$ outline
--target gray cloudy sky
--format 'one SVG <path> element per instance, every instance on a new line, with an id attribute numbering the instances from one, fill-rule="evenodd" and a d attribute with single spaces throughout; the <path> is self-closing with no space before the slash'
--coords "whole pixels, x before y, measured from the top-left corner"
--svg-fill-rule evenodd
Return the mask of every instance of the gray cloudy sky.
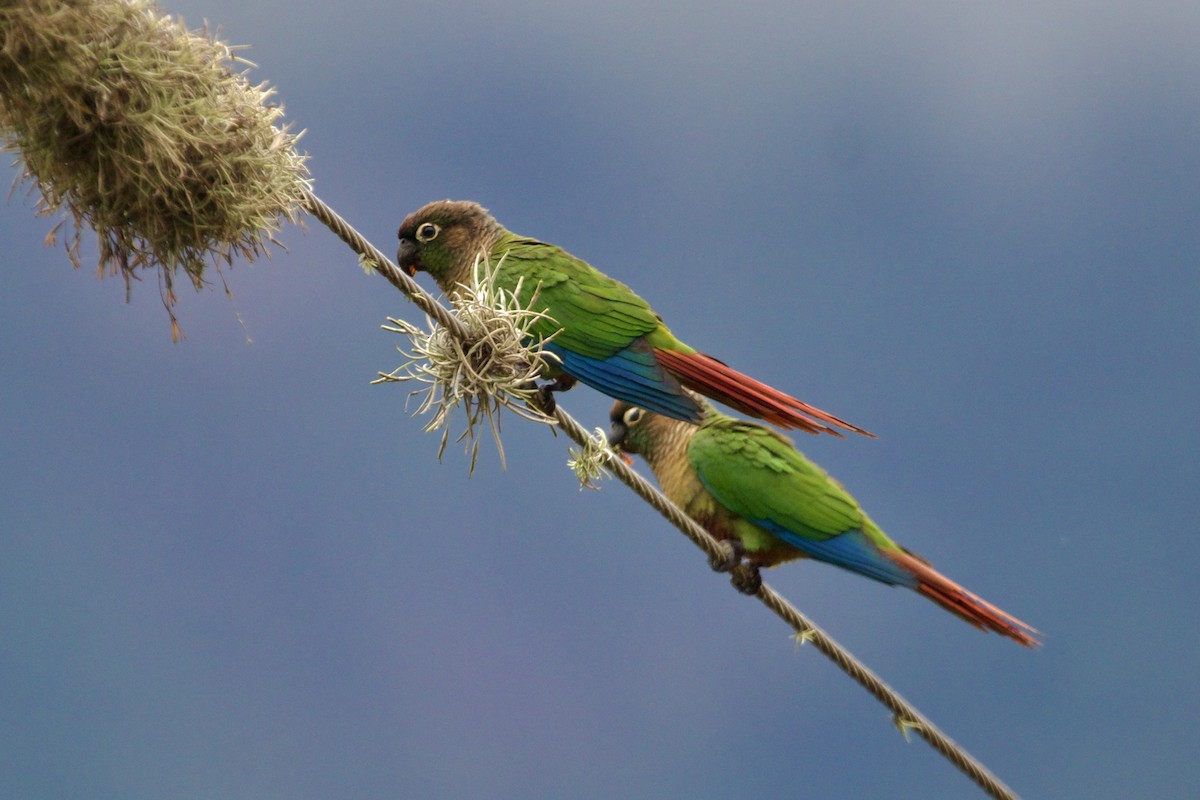
<path id="1" fill-rule="evenodd" d="M 798 444 L 848 486 L 889 534 L 954 578 L 1046 632 L 1039 653 L 981 634 L 914 595 L 810 563 L 772 570 L 766 578 L 1002 777 L 1028 797 L 1190 796 L 1200 791 L 1196 757 L 1200 655 L 1187 609 L 1196 608 L 1200 273 L 1200 5 L 1180 4 L 782 4 L 344 3 L 324 6 L 194 0 L 166 5 L 196 26 L 207 19 L 258 64 L 304 135 L 318 193 L 389 253 L 402 215 L 435 198 L 475 198 L 512 229 L 561 244 L 639 290 L 687 342 L 880 434 L 879 441 L 803 438 Z M 486 445 L 472 480 L 457 449 L 436 463 L 437 441 L 404 413 L 404 389 L 367 383 L 399 362 L 384 318 L 420 315 L 317 224 L 285 231 L 272 259 L 226 272 L 234 294 L 183 292 L 178 312 L 189 339 L 174 346 L 153 279 L 132 287 L 73 270 L 19 191 L 0 213 L 7 281 L 0 295 L 0 465 L 0 797 L 390 797 L 969 797 L 974 787 L 921 741 L 905 744 L 882 708 L 810 648 L 796 650 L 779 622 L 709 572 L 700 554 L 619 484 L 581 494 L 565 466 L 566 442 L 514 419 L 505 428 L 508 471 Z M 562 401 L 587 426 L 605 424 L 608 401 L 581 387 Z"/>

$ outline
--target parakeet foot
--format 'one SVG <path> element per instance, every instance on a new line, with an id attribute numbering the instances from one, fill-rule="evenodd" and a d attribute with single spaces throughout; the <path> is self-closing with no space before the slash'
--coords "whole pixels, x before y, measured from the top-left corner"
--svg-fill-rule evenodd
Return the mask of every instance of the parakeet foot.
<path id="1" fill-rule="evenodd" d="M 537 411 L 548 416 L 553 416 L 556 409 L 556 402 L 553 396 L 553 382 L 540 384 L 535 380 L 530 380 L 522 385 L 523 389 L 535 390 L 534 394 L 527 400 L 528 405 Z"/>
<path id="2" fill-rule="evenodd" d="M 742 594 L 753 596 L 758 594 L 762 586 L 762 581 L 758 566 L 752 563 L 743 561 L 734 567 L 731 571 L 731 584 Z"/>
<path id="3" fill-rule="evenodd" d="M 762 580 L 757 565 L 743 560 L 745 554 L 745 550 L 740 541 L 729 539 L 718 542 L 724 553 L 723 557 L 708 559 L 713 571 L 729 573 L 732 585 L 740 592 L 747 595 L 757 595 L 762 585 Z"/>
<path id="4" fill-rule="evenodd" d="M 710 557 L 709 564 L 712 569 L 717 572 L 731 573 L 741 562 L 745 552 L 740 542 L 734 540 L 726 539 L 718 542 L 723 554 L 719 557 Z"/>
<path id="5" fill-rule="evenodd" d="M 555 380 L 540 384 L 533 382 L 537 389 L 537 395 L 536 404 L 540 410 L 548 416 L 553 416 L 556 409 L 556 401 L 554 397 L 555 392 L 567 391 L 575 385 L 576 379 L 566 374 L 558 376 Z"/>
<path id="6" fill-rule="evenodd" d="M 550 383 L 546 383 L 538 386 L 538 401 L 544 411 L 548 415 L 554 415 L 556 408 L 556 401 L 553 394 L 554 390 L 554 384 Z"/>

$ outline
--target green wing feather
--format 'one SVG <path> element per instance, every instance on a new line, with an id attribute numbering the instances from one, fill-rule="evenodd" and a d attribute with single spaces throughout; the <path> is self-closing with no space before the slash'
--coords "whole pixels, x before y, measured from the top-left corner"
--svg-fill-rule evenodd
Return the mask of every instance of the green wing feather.
<path id="1" fill-rule="evenodd" d="M 533 325 L 533 333 L 544 338 L 562 329 L 554 341 L 558 346 L 591 358 L 605 359 L 626 348 L 640 337 L 648 337 L 651 346 L 665 346 L 688 350 L 672 336 L 646 301 L 623 284 L 609 277 L 558 247 L 524 237 L 506 236 L 494 247 L 491 254 L 494 264 L 501 263 L 496 281 L 498 286 L 512 292 L 523 278 L 520 295 L 526 303 L 536 289 L 539 293 L 537 305 L 553 318 Z"/>
<path id="2" fill-rule="evenodd" d="M 862 511 L 855 499 L 837 482 L 793 447 L 786 438 L 764 427 L 711 412 L 694 437 L 688 450 L 689 460 L 706 487 L 732 513 L 751 521 L 770 521 L 802 537 L 822 541 L 852 530 L 861 530 L 878 545 L 886 549 L 897 548 Z"/>

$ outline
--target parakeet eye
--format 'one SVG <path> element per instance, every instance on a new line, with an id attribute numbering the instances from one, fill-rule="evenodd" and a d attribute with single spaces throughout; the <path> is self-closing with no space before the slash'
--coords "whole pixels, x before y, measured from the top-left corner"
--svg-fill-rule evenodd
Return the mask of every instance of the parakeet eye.
<path id="1" fill-rule="evenodd" d="M 416 232 L 416 237 L 419 242 L 425 243 L 435 239 L 441 229 L 436 224 L 427 222 L 419 226 Z"/>
<path id="2" fill-rule="evenodd" d="M 635 423 L 643 416 L 643 409 L 636 407 L 631 407 L 623 414 L 623 421 L 627 426 Z"/>

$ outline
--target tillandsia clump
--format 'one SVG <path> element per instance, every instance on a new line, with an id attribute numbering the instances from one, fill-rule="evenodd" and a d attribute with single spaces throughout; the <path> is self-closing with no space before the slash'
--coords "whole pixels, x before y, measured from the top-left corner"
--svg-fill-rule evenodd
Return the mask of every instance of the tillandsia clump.
<path id="1" fill-rule="evenodd" d="M 433 413 L 424 431 L 444 430 L 437 457 L 441 458 L 449 439 L 452 412 L 461 405 L 466 415 L 466 429 L 457 437 L 470 455 L 470 473 L 474 470 L 478 454 L 479 431 L 485 423 L 492 432 L 503 466 L 504 452 L 500 434 L 500 412 L 504 407 L 529 420 L 554 425 L 555 419 L 540 410 L 537 380 L 546 362 L 557 358 L 545 349 L 546 342 L 529 333 L 536 321 L 547 318 L 544 312 L 530 310 L 538 300 L 536 290 L 527 305 L 519 302 L 520 284 L 512 294 L 495 286 L 495 269 L 482 256 L 474 262 L 472 285 L 460 285 L 456 293 L 454 313 L 469 333 L 463 340 L 427 319 L 428 330 L 392 317 L 382 329 L 408 337 L 411 348 L 396 347 L 407 361 L 389 373 L 380 372 L 374 383 L 411 382 L 426 384 L 408 395 L 422 398 L 414 414 Z"/>
<path id="2" fill-rule="evenodd" d="M 43 215 L 65 209 L 72 224 L 65 246 L 76 268 L 84 224 L 97 231 L 100 274 L 121 274 L 128 286 L 141 268 L 156 268 L 176 339 L 180 332 L 172 311 L 174 278 L 180 268 L 197 289 L 204 284 L 205 268 L 260 255 L 283 219 L 295 221 L 295 210 L 309 185 L 304 157 L 294 149 L 298 136 L 277 125 L 284 109 L 268 102 L 274 90 L 248 82 L 243 67 L 253 65 L 235 56 L 229 45 L 163 15 L 151 0 L 24 0 L 0 4 L 0 140 L 6 150 L 18 153 L 26 179 L 35 182 Z"/>

